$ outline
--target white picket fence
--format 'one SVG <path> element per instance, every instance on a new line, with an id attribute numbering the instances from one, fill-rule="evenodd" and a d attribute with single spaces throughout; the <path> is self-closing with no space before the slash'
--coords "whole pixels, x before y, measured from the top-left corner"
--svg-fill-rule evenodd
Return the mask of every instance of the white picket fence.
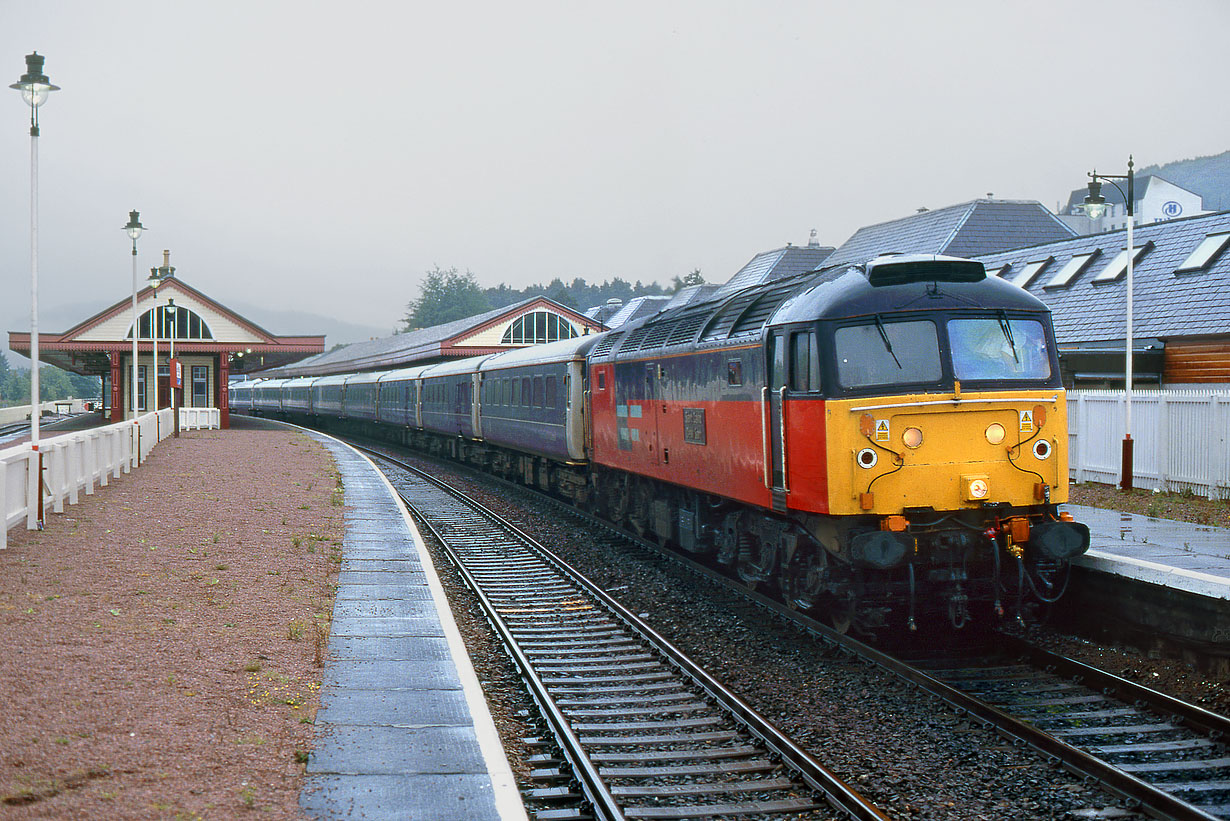
<path id="1" fill-rule="evenodd" d="M 1132 392 L 1133 484 L 1137 487 L 1190 492 L 1212 498 L 1230 498 L 1230 391 L 1196 390 L 1145 390 Z M 1074 390 L 1067 393 L 1070 477 L 1074 480 L 1116 484 L 1120 479 L 1122 444 L 1124 433 L 1124 391 L 1107 390 Z"/>
<path id="2" fill-rule="evenodd" d="M 143 462 L 158 442 L 172 436 L 174 431 L 172 410 L 164 409 L 129 420 L 101 427 L 78 431 L 40 440 L 42 459 L 42 487 L 44 512 L 63 512 L 65 502 L 76 504 L 82 491 L 91 496 L 96 486 L 106 486 L 111 478 L 118 478 Z M 0 451 L 0 549 L 7 547 L 7 531 L 24 521 L 29 529 L 37 526 L 38 475 L 36 455 L 26 443 Z M 215 429 L 220 428 L 220 411 L 215 408 L 180 408 L 180 430 Z"/>

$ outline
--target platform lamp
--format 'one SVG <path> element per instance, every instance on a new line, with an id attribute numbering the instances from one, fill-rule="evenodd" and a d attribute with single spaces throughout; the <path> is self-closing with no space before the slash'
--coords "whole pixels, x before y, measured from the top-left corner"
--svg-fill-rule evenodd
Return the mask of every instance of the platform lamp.
<path id="1" fill-rule="evenodd" d="M 137 240 L 145 227 L 139 222 L 139 212 L 134 210 L 130 212 L 130 219 L 124 229 L 132 241 L 132 298 L 133 320 L 133 347 L 131 389 L 131 408 L 133 419 L 137 416 L 139 403 L 138 394 L 138 350 L 139 328 L 138 299 Z"/>
<path id="2" fill-rule="evenodd" d="M 50 84 L 48 77 L 43 73 L 44 57 L 35 52 L 26 56 L 26 74 L 9 87 L 20 91 L 23 99 L 31 108 L 31 190 L 31 330 L 30 334 L 31 382 L 31 448 L 37 459 L 36 469 L 31 475 L 37 501 L 27 518 L 27 529 L 42 529 L 44 520 L 43 499 L 41 488 L 42 462 L 39 446 L 41 399 L 39 375 L 38 288 L 38 187 L 37 181 L 39 124 L 38 110 L 52 91 L 59 90 L 58 86 Z"/>
<path id="3" fill-rule="evenodd" d="M 1116 175 L 1100 174 L 1095 170 L 1089 173 L 1088 194 L 1084 200 L 1084 212 L 1092 219 L 1099 219 L 1109 207 L 1101 194 L 1102 180 L 1110 181 L 1123 197 L 1126 207 L 1127 221 L 1126 244 L 1126 315 L 1124 439 L 1122 445 L 1121 488 L 1129 491 L 1133 486 L 1133 441 L 1131 436 L 1132 426 L 1133 324 L 1133 266 L 1136 250 L 1134 246 L 1134 162 L 1130 154 L 1126 175 Z M 1127 180 L 1126 194 L 1115 180 Z"/>

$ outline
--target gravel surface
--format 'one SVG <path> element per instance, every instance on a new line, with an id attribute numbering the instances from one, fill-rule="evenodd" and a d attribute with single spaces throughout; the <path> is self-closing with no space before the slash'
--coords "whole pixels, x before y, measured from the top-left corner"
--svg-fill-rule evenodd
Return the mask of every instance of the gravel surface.
<path id="1" fill-rule="evenodd" d="M 303 766 L 310 745 L 344 526 L 337 474 L 327 450 L 302 433 L 234 428 L 226 431 L 189 432 L 160 444 L 142 466 L 60 514 L 49 514 L 45 531 L 10 530 L 10 549 L 0 552 L 0 818 L 188 819 L 237 817 L 296 818 Z"/>
<path id="2" fill-rule="evenodd" d="M 1116 807 L 1115 799 L 963 719 L 889 675 L 835 653 L 736 594 L 665 559 L 594 534 L 584 526 L 561 521 L 560 513 L 534 502 L 515 489 L 485 490 L 471 479 L 462 481 L 488 504 L 526 528 L 565 559 L 590 576 L 727 683 L 893 817 L 915 819 L 1064 819 L 1081 810 Z M 505 669 L 489 678 L 494 686 L 489 696 L 495 710 L 523 708 L 516 677 Z M 521 738 L 528 730 L 511 722 L 514 737 Z M 472 632 L 483 633 L 482 624 L 473 624 Z"/>

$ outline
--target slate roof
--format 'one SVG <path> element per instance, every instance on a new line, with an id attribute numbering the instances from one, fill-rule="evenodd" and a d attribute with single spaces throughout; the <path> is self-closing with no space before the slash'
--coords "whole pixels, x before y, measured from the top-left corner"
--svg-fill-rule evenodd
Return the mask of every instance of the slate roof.
<path id="1" fill-rule="evenodd" d="M 608 328 L 614 329 L 631 321 L 660 311 L 671 298 L 667 296 L 655 295 L 635 297 L 631 299 L 605 322 Z"/>
<path id="2" fill-rule="evenodd" d="M 862 263 L 884 253 L 920 253 L 972 257 L 1014 247 L 1074 237 L 1076 233 L 1038 202 L 989 199 L 977 200 L 921 213 L 895 220 L 861 228 L 824 261 L 825 267 Z"/>
<path id="3" fill-rule="evenodd" d="M 1226 247 L 1201 270 L 1175 273 L 1209 234 L 1230 233 L 1230 211 L 1136 227 L 1134 245 L 1147 248 L 1135 263 L 1133 275 L 1133 336 L 1137 339 L 1230 335 L 1230 247 Z M 1125 339 L 1126 294 L 1125 275 L 1104 283 L 1092 281 L 1112 264 L 1126 245 L 1126 229 L 979 256 L 989 271 L 1010 280 L 1029 263 L 1052 258 L 1027 285 L 1027 289 L 1050 306 L 1060 345 Z M 1067 285 L 1047 287 L 1054 277 L 1076 255 L 1099 252 Z"/>
<path id="4" fill-rule="evenodd" d="M 401 367 L 441 357 L 446 343 L 455 338 L 477 329 L 506 315 L 511 315 L 535 303 L 545 303 L 558 308 L 561 313 L 574 314 L 571 310 L 544 297 L 531 297 L 514 304 L 490 310 L 481 314 L 432 327 L 414 330 L 405 333 L 356 343 L 297 362 L 293 365 L 261 375 L 282 377 L 344 373 L 381 368 Z"/>
<path id="5" fill-rule="evenodd" d="M 758 254 L 746 264 L 729 280 L 716 291 L 719 296 L 729 294 L 754 285 L 783 278 L 795 274 L 815 270 L 825 263 L 835 249 L 830 246 L 809 245 L 805 246 L 795 246 L 791 245 Z"/>

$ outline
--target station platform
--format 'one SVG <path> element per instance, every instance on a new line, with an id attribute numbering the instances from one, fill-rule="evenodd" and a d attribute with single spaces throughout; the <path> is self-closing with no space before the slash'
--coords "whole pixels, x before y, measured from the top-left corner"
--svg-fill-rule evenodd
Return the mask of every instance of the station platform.
<path id="1" fill-rule="evenodd" d="M 333 453 L 344 487 L 346 533 L 316 727 L 316 743 L 307 765 L 307 780 L 299 803 L 308 816 L 325 818 L 402 819 L 526 819 L 525 811 L 492 718 L 440 584 L 419 533 L 387 480 L 366 457 L 330 438 L 307 430 Z"/>
<path id="2" fill-rule="evenodd" d="M 1180 590 L 1196 595 L 1230 601 L 1230 529 L 1199 525 L 1099 508 L 1074 505 L 1063 505 L 1077 520 L 1090 526 L 1091 546 L 1087 554 L 1077 559 L 1076 564 L 1087 569 Z"/>

